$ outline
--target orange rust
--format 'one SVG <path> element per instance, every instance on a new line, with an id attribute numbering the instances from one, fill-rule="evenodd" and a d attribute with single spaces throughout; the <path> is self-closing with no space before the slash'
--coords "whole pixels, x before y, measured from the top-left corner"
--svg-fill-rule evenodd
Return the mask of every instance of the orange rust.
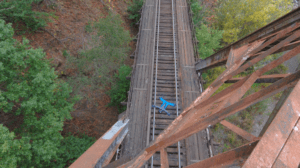
<path id="1" fill-rule="evenodd" d="M 205 118 L 199 120 L 195 122 L 195 124 L 183 130 L 166 138 L 162 137 L 158 142 L 157 140 L 153 143 L 151 143 L 149 147 L 145 149 L 145 151 L 135 158 L 131 164 L 134 167 L 143 165 L 155 152 L 164 148 L 201 130 L 204 129 L 211 124 L 215 124 L 220 121 L 226 117 L 235 113 L 269 96 L 279 92 L 288 87 L 291 87 L 295 85 L 295 80 L 298 80 L 300 76 L 300 70 L 298 72 L 287 77 L 258 92 L 257 92 L 230 106 L 212 115 Z"/>
<path id="2" fill-rule="evenodd" d="M 112 127 L 100 138 L 87 150 L 68 168 L 94 168 L 98 161 L 100 159 L 110 146 L 115 140 L 123 129 L 124 127 L 120 129 L 117 133 L 115 133 L 113 137 L 109 139 L 104 139 L 104 136 L 113 129 L 112 128 Z"/>
<path id="3" fill-rule="evenodd" d="M 225 120 L 222 120 L 220 123 L 226 127 L 239 135 L 245 139 L 251 142 L 259 138 L 257 138 L 257 137 L 240 128 Z"/>
<path id="4" fill-rule="evenodd" d="M 276 167 L 289 167 L 291 168 L 299 166 L 300 162 L 300 139 L 300 123 L 298 119 L 298 122 L 294 128 L 291 134 L 278 157 L 273 166 Z"/>
<path id="5" fill-rule="evenodd" d="M 168 159 L 167 153 L 165 148 L 161 150 L 160 149 L 161 163 L 161 168 L 169 168 Z"/>
<path id="6" fill-rule="evenodd" d="M 255 82 L 256 83 L 272 83 L 276 82 L 276 81 L 281 79 L 291 74 L 273 74 L 271 75 L 264 75 L 259 77 Z M 234 83 L 238 81 L 243 79 L 243 77 L 240 77 L 236 78 L 232 78 L 225 82 L 226 83 Z"/>
<path id="7" fill-rule="evenodd" d="M 229 151 L 215 156 L 198 162 L 185 167 L 186 168 L 204 168 L 215 167 L 213 168 L 220 167 L 230 167 L 230 165 L 236 164 L 247 158 L 251 153 L 253 149 L 254 149 L 258 142 L 258 140 L 251 142 L 246 144 L 242 146 Z"/>
<path id="8" fill-rule="evenodd" d="M 275 161 L 289 137 L 299 119 L 300 115 L 300 100 L 298 95 L 300 92 L 300 82 L 298 82 L 294 89 L 288 98 L 283 105 L 263 136 L 259 143 L 250 156 L 243 167 L 245 168 L 260 167 L 272 167 Z M 295 142 L 299 143 L 300 139 Z M 292 155 L 289 156 L 292 157 Z"/>
<path id="9" fill-rule="evenodd" d="M 221 121 L 225 125 L 250 141 L 257 139 L 256 137 L 223 120 L 227 117 L 236 113 L 241 110 L 281 91 L 293 87 L 298 83 L 300 76 L 300 70 L 290 75 L 287 74 L 281 75 L 266 76 L 260 77 L 265 73 L 300 53 L 300 43 L 296 41 L 300 36 L 300 30 L 296 30 L 300 25 L 297 21 L 294 25 L 285 25 L 280 29 L 267 34 L 263 37 L 258 37 L 251 43 L 238 48 L 231 48 L 227 62 L 227 70 L 224 71 L 189 107 L 184 110 L 182 114 L 169 125 L 167 129 L 160 134 L 149 146 L 131 161 L 119 167 L 141 167 L 156 151 L 161 151 L 162 163 L 164 167 L 164 148 L 190 136 L 195 133 Z M 274 152 L 273 148 L 279 143 L 270 143 L 269 141 L 280 135 L 280 137 L 286 136 L 286 140 L 292 132 L 287 130 L 293 119 L 292 126 L 298 119 L 292 113 L 291 106 L 297 106 L 292 103 L 297 101 L 291 95 L 287 102 L 290 101 L 290 105 L 286 107 L 286 102 L 283 107 L 286 115 L 279 117 L 288 121 L 275 124 L 279 129 L 270 131 L 265 134 L 257 146 L 258 146 L 250 156 L 250 160 L 254 154 L 254 162 L 247 167 L 259 167 L 257 160 L 265 156 L 269 150 L 273 150 L 269 155 L 274 160 L 266 167 L 271 167 L 276 160 L 276 156 L 280 156 L 280 150 Z M 292 50 L 248 76 L 241 79 L 234 84 L 217 94 L 212 96 L 215 92 L 222 84 L 265 58 L 269 55 L 288 48 Z M 242 99 L 242 98 L 252 85 L 258 78 L 272 78 L 277 77 L 279 80 L 267 87 Z M 253 154 L 260 145 L 263 144 L 262 150 L 259 153 Z M 225 55 L 215 60 L 211 59 L 216 62 L 220 61 L 224 61 Z M 264 164 L 269 162 L 266 157 L 266 160 L 262 166 L 266 166 Z M 280 132 L 271 136 L 274 131 Z M 279 138 L 281 143 L 287 142 Z M 251 149 L 247 156 L 251 153 Z M 277 162 L 282 162 L 281 160 Z"/>

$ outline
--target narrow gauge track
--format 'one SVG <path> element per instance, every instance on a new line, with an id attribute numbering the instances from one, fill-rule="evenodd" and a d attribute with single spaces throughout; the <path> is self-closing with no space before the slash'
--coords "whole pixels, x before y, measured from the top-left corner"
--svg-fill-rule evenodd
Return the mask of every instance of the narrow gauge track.
<path id="1" fill-rule="evenodd" d="M 176 12 L 175 8 L 176 2 L 175 0 L 157 0 L 156 7 L 156 16 L 155 20 L 156 28 L 154 40 L 155 40 L 155 45 L 153 59 L 153 69 L 152 92 L 150 104 L 151 109 L 151 114 L 149 114 L 148 137 L 148 144 L 158 136 L 180 113 L 182 109 L 181 106 L 181 98 L 179 90 L 180 86 L 180 80 L 178 77 L 178 66 L 179 66 L 177 38 Z M 181 167 L 187 165 L 186 158 L 185 142 L 183 141 L 168 147 L 166 149 L 168 156 L 169 167 Z M 177 104 L 176 107 L 172 107 L 168 106 L 167 110 L 172 115 L 168 116 L 165 112 L 159 113 L 157 109 L 151 107 L 153 105 L 161 106 L 160 96 L 169 102 Z M 148 167 L 160 167 L 160 153 L 158 152 L 150 159 Z"/>

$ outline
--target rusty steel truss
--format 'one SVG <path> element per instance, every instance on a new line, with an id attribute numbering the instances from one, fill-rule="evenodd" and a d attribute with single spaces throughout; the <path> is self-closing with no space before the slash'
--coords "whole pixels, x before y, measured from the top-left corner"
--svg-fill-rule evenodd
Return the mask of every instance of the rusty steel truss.
<path id="1" fill-rule="evenodd" d="M 187 108 L 153 141 L 141 152 L 134 158 L 128 158 L 111 163 L 105 162 L 108 167 L 118 167 L 122 168 L 129 167 L 135 168 L 142 167 L 151 157 L 155 152 L 160 151 L 161 157 L 161 167 L 168 167 L 168 161 L 165 148 L 198 132 L 210 126 L 220 123 L 245 139 L 249 141 L 249 143 L 235 149 L 195 163 L 187 166 L 187 168 L 205 167 L 220 167 L 237 164 L 247 168 L 258 167 L 274 167 L 279 166 L 294 167 L 298 167 L 300 160 L 300 132 L 297 130 L 300 129 L 300 84 L 299 80 L 300 76 L 300 70 L 299 65 L 295 73 L 289 74 L 264 75 L 265 73 L 299 54 L 300 52 L 300 7 L 240 40 L 222 49 L 208 58 L 197 63 L 196 70 L 201 71 L 225 64 L 227 69 Z M 259 136 L 259 138 L 251 134 L 229 122 L 224 119 L 248 107 L 280 92 L 283 91 L 282 95 Z M 287 51 L 282 56 L 247 76 L 238 78 L 234 77 L 262 60 L 272 54 L 277 53 Z M 262 89 L 246 97 L 245 94 L 255 82 L 258 83 L 272 83 L 267 87 Z M 234 83 L 219 93 L 214 94 L 224 83 Z M 102 137 L 100 140 L 104 144 L 109 144 Z M 76 161 L 72 166 L 76 168 Z"/>

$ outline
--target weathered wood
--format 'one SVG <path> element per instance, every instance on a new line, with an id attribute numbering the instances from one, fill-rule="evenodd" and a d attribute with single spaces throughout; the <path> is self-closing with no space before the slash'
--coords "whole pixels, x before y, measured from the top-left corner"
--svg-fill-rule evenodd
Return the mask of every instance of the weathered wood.
<path id="1" fill-rule="evenodd" d="M 121 102 L 120 104 L 123 106 L 127 106 L 127 102 Z"/>
<path id="2" fill-rule="evenodd" d="M 140 150 L 146 146 L 147 132 L 147 124 L 148 112 L 149 104 L 147 104 L 150 87 L 151 74 L 150 71 L 153 62 L 149 61 L 152 57 L 154 44 L 153 35 L 154 37 L 155 24 L 154 26 L 155 1 L 146 0 L 142 12 L 139 32 L 138 44 L 136 48 L 135 55 L 135 67 L 132 78 L 126 78 L 131 80 L 131 98 L 129 107 L 127 110 L 127 116 L 131 121 L 129 124 L 129 133 L 124 142 L 122 146 L 122 150 L 121 157 L 129 155 L 131 158 L 138 154 Z"/>
<path id="3" fill-rule="evenodd" d="M 94 167 L 98 168 L 102 166 L 103 165 L 105 165 L 110 161 L 116 150 L 123 140 L 128 131 L 128 124 L 129 120 L 127 119 L 125 120 L 120 120 L 114 124 L 111 128 L 86 151 L 69 167 L 72 168 L 83 168 L 81 167 L 90 168 L 94 168 Z"/>
<path id="4" fill-rule="evenodd" d="M 178 35 L 179 42 L 178 40 L 178 53 L 180 60 L 180 73 L 179 71 L 181 82 L 181 99 L 183 108 L 187 107 L 200 95 L 199 84 L 196 79 L 198 78 L 195 72 L 195 59 L 193 47 L 192 37 L 187 6 L 186 8 L 187 4 L 185 0 L 178 0 L 177 11 Z M 192 164 L 191 160 L 201 160 L 209 157 L 208 152 L 207 142 L 205 141 L 206 137 L 204 132 L 200 130 L 200 132 L 186 139 L 187 153 L 187 165 Z"/>
<path id="5" fill-rule="evenodd" d="M 127 155 L 127 156 L 122 157 L 119 159 L 113 162 L 112 162 L 104 167 L 102 168 L 115 168 L 131 160 L 132 158 L 131 157 Z"/>

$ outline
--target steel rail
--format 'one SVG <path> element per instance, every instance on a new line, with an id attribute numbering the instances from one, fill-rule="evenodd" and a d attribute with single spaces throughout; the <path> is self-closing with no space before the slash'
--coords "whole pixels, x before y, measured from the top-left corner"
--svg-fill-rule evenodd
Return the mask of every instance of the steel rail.
<path id="1" fill-rule="evenodd" d="M 157 5 L 158 0 L 156 0 L 156 5 L 155 10 L 156 8 L 155 15 L 154 30 L 153 47 L 153 61 L 151 71 L 152 69 L 151 74 L 151 84 L 150 91 L 149 108 L 148 119 L 147 140 L 147 145 L 146 143 L 147 147 L 149 144 L 150 136 L 149 138 L 150 132 L 150 123 L 151 113 L 152 103 L 152 99 L 153 83 L 153 77 L 152 79 L 153 73 L 154 64 L 155 62 L 154 63 L 155 55 L 155 47 L 156 35 L 156 31 L 157 15 Z"/>
<path id="2" fill-rule="evenodd" d="M 207 134 L 207 138 L 209 150 L 209 157 L 213 157 L 213 154 L 210 139 L 210 135 L 208 127 L 205 129 L 205 130 Z M 203 88 L 202 84 L 200 80 L 201 80 L 201 72 L 198 72 L 199 81 L 200 93 L 204 92 L 203 91 Z"/>
<path id="3" fill-rule="evenodd" d="M 157 77 L 158 61 L 158 54 L 159 38 L 159 31 L 160 15 L 160 0 L 158 0 L 158 17 L 156 18 L 158 18 L 157 22 L 158 20 L 157 27 L 157 37 L 156 54 L 156 66 L 155 81 L 155 85 L 154 100 L 154 104 L 156 107 L 156 101 L 157 85 Z M 154 106 L 153 109 L 153 119 L 152 134 L 152 138 L 153 142 L 155 138 L 154 134 L 155 132 L 155 114 L 156 110 Z M 151 158 L 151 168 L 153 168 L 153 155 Z"/>
<path id="4" fill-rule="evenodd" d="M 173 0 L 172 1 L 172 15 L 173 31 L 173 41 L 174 51 L 173 49 L 174 53 L 174 59 L 175 75 L 175 81 L 176 103 L 176 112 L 177 116 L 179 115 L 178 110 L 178 99 L 177 82 L 178 82 L 177 79 L 177 74 L 176 57 L 176 47 L 175 34 L 174 15 L 174 7 Z M 178 165 L 179 163 L 178 167 L 181 168 L 181 159 L 180 155 L 181 157 L 180 146 L 180 141 L 178 141 Z"/>

